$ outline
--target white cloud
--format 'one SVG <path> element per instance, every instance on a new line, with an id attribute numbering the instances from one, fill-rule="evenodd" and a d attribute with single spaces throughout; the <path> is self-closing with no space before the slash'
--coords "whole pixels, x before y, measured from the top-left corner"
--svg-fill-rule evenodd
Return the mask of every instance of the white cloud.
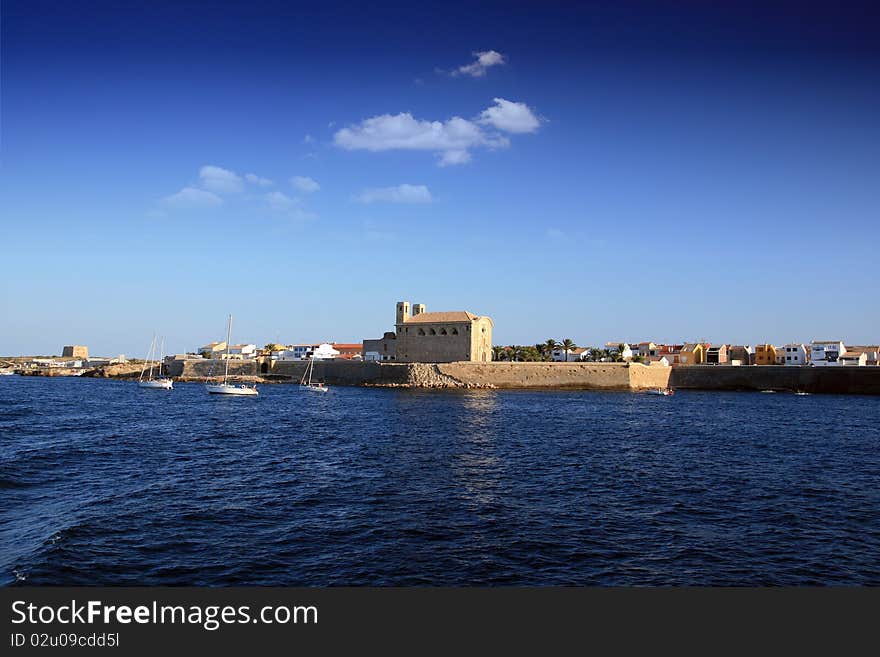
<path id="1" fill-rule="evenodd" d="M 438 163 L 441 167 L 452 165 L 468 163 L 471 159 L 471 156 L 469 152 L 465 150 L 450 150 L 442 153 L 442 154 Z"/>
<path id="2" fill-rule="evenodd" d="M 514 102 L 501 98 L 493 98 L 496 105 L 483 111 L 480 116 L 479 123 L 490 125 L 500 130 L 513 133 L 527 133 L 534 132 L 540 127 L 540 121 L 525 103 Z"/>
<path id="3" fill-rule="evenodd" d="M 185 187 L 175 194 L 166 197 L 162 199 L 162 203 L 169 207 L 179 209 L 193 209 L 215 207 L 219 206 L 223 204 L 223 199 L 211 192 L 192 187 Z"/>
<path id="4" fill-rule="evenodd" d="M 341 129 L 334 134 L 334 142 L 337 146 L 350 150 L 384 151 L 397 149 L 408 150 L 426 150 L 439 152 L 441 165 L 455 164 L 467 162 L 470 158 L 467 152 L 470 148 L 478 146 L 493 147 L 504 147 L 509 145 L 508 138 L 499 135 L 487 133 L 475 122 L 455 116 L 445 122 L 418 120 L 407 112 L 394 115 L 386 114 L 365 119 L 359 124 Z"/>
<path id="5" fill-rule="evenodd" d="M 234 172 L 217 166 L 207 165 L 201 168 L 199 174 L 201 181 L 201 186 L 206 189 L 220 194 L 241 192 L 243 188 L 243 182 L 241 177 Z"/>
<path id="6" fill-rule="evenodd" d="M 306 176 L 295 176 L 290 179 L 291 184 L 300 191 L 308 193 L 317 192 L 320 188 L 318 182 L 311 178 Z"/>
<path id="7" fill-rule="evenodd" d="M 271 186 L 274 184 L 272 180 L 258 176 L 252 173 L 248 173 L 243 177 L 249 182 L 255 184 L 262 187 L 266 187 Z"/>
<path id="8" fill-rule="evenodd" d="M 476 60 L 470 64 L 461 66 L 452 72 L 452 76 L 467 75 L 474 77 L 482 77 L 486 75 L 487 69 L 493 66 L 505 64 L 506 60 L 502 54 L 490 49 L 489 51 L 472 52 Z"/>
<path id="9" fill-rule="evenodd" d="M 375 202 L 408 203 L 428 203 L 432 202 L 433 198 L 427 187 L 423 185 L 416 185 L 402 184 L 397 186 L 381 188 L 372 188 L 364 190 L 357 198 L 359 202 L 367 204 Z"/>
<path id="10" fill-rule="evenodd" d="M 274 191 L 265 195 L 264 199 L 272 210 L 281 211 L 288 210 L 299 205 L 299 199 L 292 198 L 279 191 Z"/>
<path id="11" fill-rule="evenodd" d="M 304 145 L 305 144 L 310 144 L 314 142 L 314 138 L 309 134 L 306 134 L 303 140 Z"/>

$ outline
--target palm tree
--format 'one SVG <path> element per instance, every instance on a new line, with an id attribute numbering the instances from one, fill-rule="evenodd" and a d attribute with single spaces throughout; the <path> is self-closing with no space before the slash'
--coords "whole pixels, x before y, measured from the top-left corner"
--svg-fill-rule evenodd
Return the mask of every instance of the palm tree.
<path id="1" fill-rule="evenodd" d="M 507 356 L 510 361 L 516 361 L 521 355 L 522 351 L 520 347 L 514 345 L 510 345 L 512 346 L 507 347 Z"/>
<path id="2" fill-rule="evenodd" d="M 571 339 L 567 338 L 563 340 L 562 345 L 561 345 L 565 352 L 565 359 L 568 363 L 568 356 L 571 351 L 577 348 L 577 346 Z"/>
<path id="3" fill-rule="evenodd" d="M 501 360 L 501 356 L 504 351 L 504 348 L 500 346 L 493 346 L 492 348 L 493 360 L 497 361 Z"/>
<path id="4" fill-rule="evenodd" d="M 544 343 L 533 345 L 539 357 L 539 360 L 545 360 L 546 356 L 545 350 L 546 346 Z"/>
<path id="5" fill-rule="evenodd" d="M 558 347 L 558 343 L 552 339 L 548 339 L 545 343 L 544 347 L 546 355 L 552 360 L 552 352 Z"/>

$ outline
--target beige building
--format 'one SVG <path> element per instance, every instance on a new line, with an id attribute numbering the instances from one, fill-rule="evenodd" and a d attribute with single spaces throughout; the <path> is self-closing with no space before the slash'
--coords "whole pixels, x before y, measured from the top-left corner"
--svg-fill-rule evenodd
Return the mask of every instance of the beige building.
<path id="1" fill-rule="evenodd" d="M 88 359 L 88 347 L 80 345 L 70 345 L 63 347 L 62 357 L 77 358 L 81 358 Z"/>
<path id="2" fill-rule="evenodd" d="M 395 359 L 399 362 L 455 362 L 459 361 L 488 362 L 492 360 L 492 335 L 493 323 L 490 317 L 475 315 L 466 311 L 438 312 L 426 312 L 424 304 L 414 304 L 410 313 L 410 302 L 397 302 L 396 335 L 394 350 Z"/>

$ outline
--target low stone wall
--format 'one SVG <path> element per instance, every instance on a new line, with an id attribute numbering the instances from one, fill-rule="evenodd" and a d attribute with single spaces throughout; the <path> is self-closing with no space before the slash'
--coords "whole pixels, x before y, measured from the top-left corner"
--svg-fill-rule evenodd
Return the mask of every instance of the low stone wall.
<path id="1" fill-rule="evenodd" d="M 685 367 L 679 366 L 671 368 L 670 385 L 675 388 L 713 390 L 764 390 L 801 391 L 814 393 L 861 394 L 880 395 L 880 367 L 833 366 L 829 367 L 789 366 L 723 366 L 698 365 Z"/>

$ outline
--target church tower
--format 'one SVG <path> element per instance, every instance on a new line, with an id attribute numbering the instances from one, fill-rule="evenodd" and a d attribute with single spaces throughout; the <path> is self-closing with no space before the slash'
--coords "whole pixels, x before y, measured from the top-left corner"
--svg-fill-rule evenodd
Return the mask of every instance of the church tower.
<path id="1" fill-rule="evenodd" d="M 396 310 L 396 323 L 401 324 L 405 323 L 410 317 L 410 303 L 406 301 L 401 301 L 397 303 Z"/>

